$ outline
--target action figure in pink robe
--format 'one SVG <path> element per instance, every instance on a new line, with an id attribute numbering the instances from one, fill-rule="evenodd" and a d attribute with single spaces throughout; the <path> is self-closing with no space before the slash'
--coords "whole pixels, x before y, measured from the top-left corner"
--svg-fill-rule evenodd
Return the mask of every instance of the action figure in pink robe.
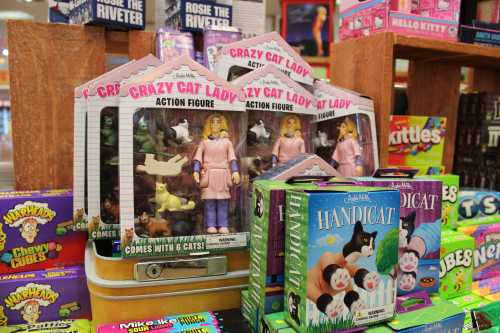
<path id="1" fill-rule="evenodd" d="M 275 143 L 272 152 L 272 163 L 273 167 L 279 164 L 285 163 L 300 154 L 305 152 L 305 144 L 301 134 L 301 128 L 300 119 L 296 116 L 288 116 L 283 119 L 281 127 L 281 135 Z"/>
<path id="2" fill-rule="evenodd" d="M 196 183 L 198 183 L 201 189 L 201 198 L 204 202 L 204 219 L 206 228 L 208 233 L 221 233 L 225 234 L 229 233 L 228 225 L 229 205 L 231 196 L 230 189 L 233 184 L 239 184 L 240 180 L 240 175 L 232 142 L 228 138 L 228 131 L 227 120 L 221 115 L 215 114 L 208 117 L 206 121 L 203 133 L 203 139 L 200 143 L 194 155 L 193 168 L 193 177 Z"/>
<path id="3" fill-rule="evenodd" d="M 357 139 L 358 135 L 355 123 L 347 117 L 341 124 L 339 128 L 340 133 L 338 139 L 337 144 L 332 156 L 332 164 L 342 176 L 347 177 L 358 176 L 362 176 L 363 172 L 363 165 L 361 152 L 361 148 Z"/>

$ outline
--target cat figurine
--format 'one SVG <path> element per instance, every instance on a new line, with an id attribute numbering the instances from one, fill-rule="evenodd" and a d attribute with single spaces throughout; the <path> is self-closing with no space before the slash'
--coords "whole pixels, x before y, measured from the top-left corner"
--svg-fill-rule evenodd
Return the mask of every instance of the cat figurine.
<path id="1" fill-rule="evenodd" d="M 167 211 L 184 211 L 191 210 L 195 208 L 195 202 L 191 200 L 188 201 L 187 199 L 176 196 L 168 192 L 166 184 L 162 183 L 156 183 L 156 187 L 155 202 L 157 207 L 157 211 L 160 213 Z"/>
<path id="2" fill-rule="evenodd" d="M 409 244 L 415 228 L 416 211 L 412 211 L 409 215 L 400 218 L 400 222 L 399 243 L 399 248 L 406 248 Z"/>

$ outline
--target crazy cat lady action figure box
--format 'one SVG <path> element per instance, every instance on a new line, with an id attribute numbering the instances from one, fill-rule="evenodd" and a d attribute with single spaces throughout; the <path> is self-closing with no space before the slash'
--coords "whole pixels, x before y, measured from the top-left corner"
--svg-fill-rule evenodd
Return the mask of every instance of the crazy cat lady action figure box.
<path id="1" fill-rule="evenodd" d="M 378 153 L 373 100 L 351 91 L 339 88 L 322 81 L 317 81 L 314 85 L 314 92 L 317 102 L 317 114 L 315 118 L 314 152 L 336 168 L 344 177 L 361 176 L 370 176 L 378 167 Z"/>
<path id="2" fill-rule="evenodd" d="M 246 129 L 244 96 L 242 92 L 186 56 L 182 56 L 136 79 L 120 89 L 119 133 L 120 175 L 120 220 L 122 253 L 124 257 L 179 255 L 204 252 L 215 252 L 246 247 L 248 243 L 248 231 L 241 228 L 241 191 L 239 186 L 242 175 L 239 160 L 245 150 L 244 130 Z"/>
<path id="3" fill-rule="evenodd" d="M 287 190 L 285 261 L 285 298 L 286 320 L 300 333 L 329 332 L 361 326 L 391 319 L 395 312 L 395 296 L 396 282 L 391 272 L 392 260 L 398 256 L 398 240 L 400 199 L 398 190 L 358 186 L 334 186 L 310 190 Z"/>
<path id="4" fill-rule="evenodd" d="M 119 193 L 118 158 L 118 111 L 120 86 L 162 64 L 160 60 L 150 54 L 143 58 L 123 66 L 120 70 L 95 81 L 88 91 L 87 110 L 88 115 L 87 138 L 87 172 L 88 214 L 90 218 L 88 222 L 89 239 L 119 239 Z"/>
<path id="5" fill-rule="evenodd" d="M 87 230 L 87 177 L 86 167 L 87 159 L 86 152 L 87 112 L 87 108 L 88 92 L 93 83 L 123 69 L 123 67 L 135 61 L 135 59 L 124 65 L 118 67 L 102 75 L 75 88 L 74 97 L 74 138 L 73 173 L 73 221 L 75 230 Z"/>
<path id="6" fill-rule="evenodd" d="M 218 53 L 215 68 L 216 74 L 225 79 L 231 81 L 240 76 L 254 70 L 269 64 L 273 65 L 293 80 L 305 86 L 312 86 L 314 80 L 312 67 L 276 32 L 270 32 L 259 36 L 224 45 Z"/>

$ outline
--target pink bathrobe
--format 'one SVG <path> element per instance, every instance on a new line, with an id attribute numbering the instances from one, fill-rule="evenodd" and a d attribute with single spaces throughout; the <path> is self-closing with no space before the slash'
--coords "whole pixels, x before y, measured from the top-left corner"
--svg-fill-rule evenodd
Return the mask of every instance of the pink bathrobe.
<path id="1" fill-rule="evenodd" d="M 202 200 L 209 199 L 214 199 L 218 200 L 231 198 L 230 189 L 232 182 L 230 166 L 230 162 L 236 159 L 232 142 L 226 138 L 219 138 L 217 139 L 204 139 L 199 145 L 195 153 L 194 160 L 200 161 L 201 167 L 200 177 L 201 197 Z"/>
<path id="2" fill-rule="evenodd" d="M 278 163 L 282 164 L 292 159 L 301 153 L 305 153 L 305 144 L 303 139 L 299 137 L 283 137 L 283 136 L 278 139 L 274 145 L 272 152 L 273 155 L 277 156 L 278 160 Z"/>
<path id="3" fill-rule="evenodd" d="M 361 156 L 361 150 L 357 140 L 353 139 L 351 135 L 346 135 L 343 140 L 338 142 L 331 158 L 339 164 L 337 169 L 342 176 L 347 177 L 355 176 L 356 162 L 356 156 Z"/>

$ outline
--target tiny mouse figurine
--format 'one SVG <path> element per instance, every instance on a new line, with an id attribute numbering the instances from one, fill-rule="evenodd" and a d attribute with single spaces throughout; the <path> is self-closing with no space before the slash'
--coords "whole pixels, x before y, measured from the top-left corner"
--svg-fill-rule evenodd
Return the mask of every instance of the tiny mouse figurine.
<path id="1" fill-rule="evenodd" d="M 220 233 L 225 234 L 229 233 L 229 207 L 231 196 L 230 190 L 233 184 L 240 184 L 240 178 L 239 170 L 233 144 L 229 139 L 228 122 L 226 118 L 220 114 L 212 114 L 206 118 L 203 130 L 203 138 L 199 144 L 194 156 L 193 163 L 193 177 L 195 181 L 201 187 L 201 198 L 204 203 L 204 220 L 207 233 Z"/>

